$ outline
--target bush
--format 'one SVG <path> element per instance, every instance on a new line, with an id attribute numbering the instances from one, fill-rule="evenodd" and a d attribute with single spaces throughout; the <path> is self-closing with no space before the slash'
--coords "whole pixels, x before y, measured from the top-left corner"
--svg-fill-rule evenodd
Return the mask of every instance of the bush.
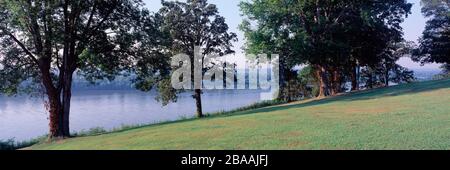
<path id="1" fill-rule="evenodd" d="M 83 130 L 79 132 L 77 132 L 71 135 L 79 137 L 86 136 L 100 135 L 103 134 L 108 133 L 108 131 L 101 127 L 94 127 L 96 128 L 91 128 L 88 130 L 87 131 Z"/>
<path id="2" fill-rule="evenodd" d="M 0 141 L 0 150 L 14 150 L 28 147 L 46 140 L 47 138 L 47 136 L 42 136 L 28 141 L 16 142 L 15 139 L 1 140 Z"/>
<path id="3" fill-rule="evenodd" d="M 15 150 L 15 143 L 14 139 L 10 139 L 5 141 L 4 140 L 0 140 L 0 150 Z"/>
<path id="4" fill-rule="evenodd" d="M 438 80 L 449 79 L 450 77 L 450 72 L 449 74 L 445 74 L 444 73 L 440 74 L 433 76 L 433 80 Z"/>

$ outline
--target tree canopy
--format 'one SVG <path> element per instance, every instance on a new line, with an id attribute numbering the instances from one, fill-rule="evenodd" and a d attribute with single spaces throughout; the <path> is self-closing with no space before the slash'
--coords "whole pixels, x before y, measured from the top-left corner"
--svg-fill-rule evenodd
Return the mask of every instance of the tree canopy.
<path id="1" fill-rule="evenodd" d="M 420 40 L 420 47 L 416 50 L 414 59 L 421 62 L 422 64 L 427 63 L 444 63 L 448 64 L 450 60 L 450 1 L 446 0 L 422 0 L 422 12 L 429 20 L 427 21 L 425 30 L 421 39 Z"/>
<path id="2" fill-rule="evenodd" d="M 267 52 L 280 54 L 282 67 L 286 69 L 285 73 L 290 71 L 293 66 L 303 64 L 313 65 L 320 84 L 320 96 L 339 92 L 343 78 L 342 73 L 348 72 L 352 73 L 357 65 L 372 67 L 383 61 L 381 56 L 390 44 L 403 41 L 401 24 L 404 17 L 410 13 L 411 5 L 404 0 L 399 1 L 381 0 L 356 1 L 352 0 L 335 1 L 331 0 L 282 0 L 278 1 L 264 0 L 253 0 L 240 3 L 241 10 L 247 18 L 241 25 L 247 39 L 246 52 L 251 53 Z M 352 76 L 354 80 L 357 76 Z"/>
<path id="3" fill-rule="evenodd" d="M 73 74 L 77 72 L 92 81 L 105 78 L 111 79 L 128 65 L 129 60 L 134 53 L 135 38 L 140 22 L 142 14 L 146 12 L 141 9 L 143 3 L 139 0 L 61 0 L 0 0 L 0 92 L 8 94 L 15 94 L 31 87 L 42 89 L 48 98 L 46 106 L 49 110 L 50 130 L 50 137 L 65 137 L 70 135 L 69 126 L 69 120 L 72 80 Z"/>
<path id="4" fill-rule="evenodd" d="M 198 62 L 207 69 L 209 63 L 204 60 L 207 55 L 214 54 L 221 56 L 235 52 L 232 49 L 232 42 L 237 41 L 237 35 L 228 31 L 229 28 L 223 16 L 219 15 L 216 5 L 208 3 L 207 0 L 187 0 L 186 2 L 172 1 L 162 1 L 163 6 L 156 15 L 160 19 L 160 30 L 162 34 L 167 35 L 166 39 L 170 42 L 160 46 L 155 50 L 162 51 L 166 51 L 165 63 L 170 63 L 170 55 L 185 54 L 189 56 L 191 65 L 191 78 L 194 90 L 193 98 L 195 98 L 198 117 L 203 117 L 201 97 L 202 90 L 194 87 L 195 78 L 194 63 Z M 178 91 L 172 88 L 169 75 L 161 76 L 160 72 L 167 73 L 173 73 L 172 67 L 160 67 L 163 68 L 158 71 L 159 79 L 151 76 L 152 74 L 145 73 L 138 76 L 138 79 L 143 80 L 138 86 L 139 89 L 147 91 L 153 87 L 157 87 L 159 94 L 158 99 L 165 105 L 176 100 Z M 201 57 L 200 61 L 194 61 L 195 49 L 198 46 Z M 146 61 L 140 60 L 144 63 L 150 63 L 153 61 Z M 203 82 L 199 82 L 200 86 Z M 201 76 L 204 76 L 202 71 Z"/>

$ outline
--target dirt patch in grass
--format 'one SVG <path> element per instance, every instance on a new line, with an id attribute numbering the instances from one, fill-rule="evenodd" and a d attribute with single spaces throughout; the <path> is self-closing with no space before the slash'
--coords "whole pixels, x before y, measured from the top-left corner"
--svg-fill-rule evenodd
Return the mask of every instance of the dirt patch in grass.
<path id="1" fill-rule="evenodd" d="M 289 142 L 287 145 L 287 148 L 290 149 L 299 149 L 303 147 L 309 143 L 302 141 L 291 141 L 293 142 Z"/>

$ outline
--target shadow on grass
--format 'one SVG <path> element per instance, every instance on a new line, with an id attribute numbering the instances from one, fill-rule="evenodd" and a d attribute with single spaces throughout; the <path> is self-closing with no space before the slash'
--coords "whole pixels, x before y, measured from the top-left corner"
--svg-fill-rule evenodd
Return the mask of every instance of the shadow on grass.
<path id="1" fill-rule="evenodd" d="M 368 100 L 385 97 L 405 95 L 418 93 L 436 90 L 446 88 L 450 88 L 450 78 L 445 80 L 441 80 L 404 84 L 390 87 L 374 89 L 362 91 L 348 93 L 340 96 L 331 97 L 319 100 L 316 100 L 299 104 L 295 104 L 284 106 L 280 106 L 268 107 L 251 110 L 244 111 L 234 114 L 230 114 L 225 116 L 241 115 L 248 114 L 253 114 L 263 112 L 268 112 L 277 111 L 295 108 L 314 106 L 320 105 L 327 104 L 338 101 L 353 101 Z"/>

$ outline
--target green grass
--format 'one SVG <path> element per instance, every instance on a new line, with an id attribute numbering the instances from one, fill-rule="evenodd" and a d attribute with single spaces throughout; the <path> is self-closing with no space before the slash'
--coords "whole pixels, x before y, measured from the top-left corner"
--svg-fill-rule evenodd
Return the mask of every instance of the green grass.
<path id="1" fill-rule="evenodd" d="M 79 137 L 55 142 L 35 145 L 28 149 L 145 149 L 285 149 L 446 149 L 450 149 L 450 80 L 434 81 L 408 84 L 392 87 L 358 92 L 321 100 L 312 100 L 238 112 L 227 115 L 212 116 L 204 119 L 188 120 L 178 122 L 155 125 L 96 136 Z"/>

